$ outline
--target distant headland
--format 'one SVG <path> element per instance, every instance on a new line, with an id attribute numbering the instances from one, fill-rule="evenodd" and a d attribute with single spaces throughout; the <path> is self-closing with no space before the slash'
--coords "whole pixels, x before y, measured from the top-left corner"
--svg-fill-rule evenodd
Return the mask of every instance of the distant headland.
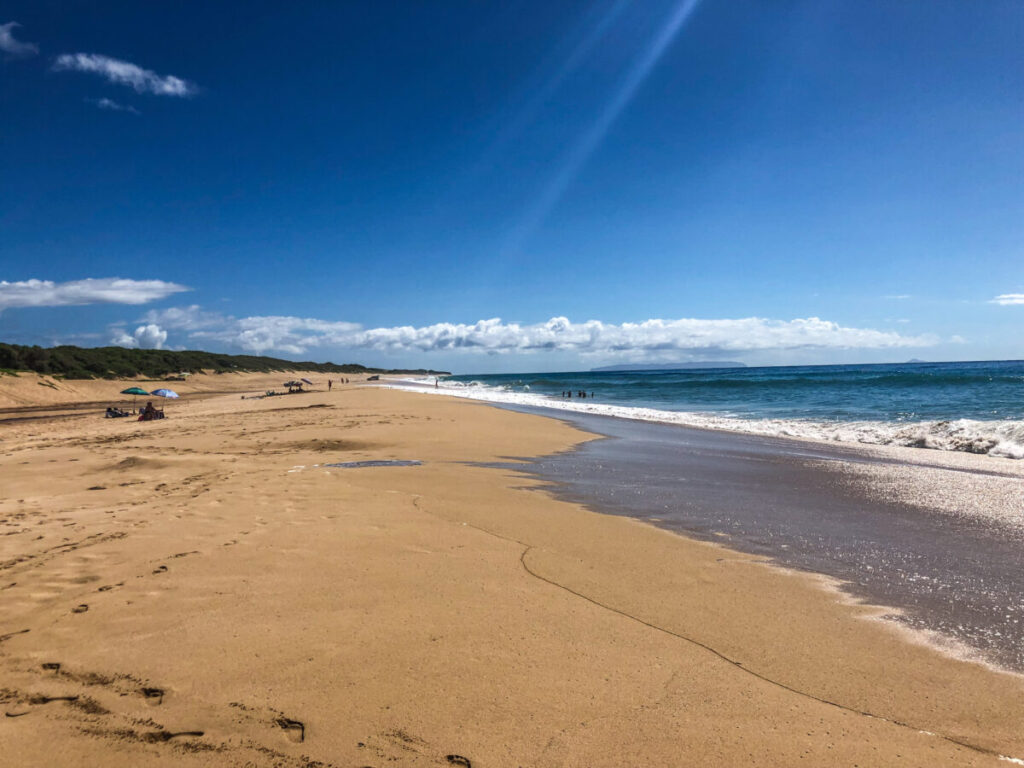
<path id="1" fill-rule="evenodd" d="M 590 369 L 590 372 L 606 372 L 645 371 L 661 371 L 691 369 L 743 368 L 747 367 L 745 363 L 734 361 L 692 361 L 690 362 L 682 362 L 662 364 L 623 364 L 599 367 Z"/>

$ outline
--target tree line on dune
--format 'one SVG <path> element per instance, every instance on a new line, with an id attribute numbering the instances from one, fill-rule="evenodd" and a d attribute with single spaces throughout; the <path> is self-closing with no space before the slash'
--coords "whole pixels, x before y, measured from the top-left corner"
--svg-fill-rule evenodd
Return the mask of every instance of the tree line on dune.
<path id="1" fill-rule="evenodd" d="M 223 354 L 192 350 L 180 351 L 115 347 L 84 348 L 68 345 L 52 347 L 28 346 L 0 343 L 0 370 L 7 372 L 29 371 L 68 379 L 125 378 L 137 377 L 160 378 L 179 373 L 196 373 L 207 370 L 217 373 L 242 372 L 267 372 L 300 370 L 327 373 L 366 373 L 445 374 L 445 372 L 422 369 L 383 369 L 354 364 L 299 362 L 263 356 Z"/>

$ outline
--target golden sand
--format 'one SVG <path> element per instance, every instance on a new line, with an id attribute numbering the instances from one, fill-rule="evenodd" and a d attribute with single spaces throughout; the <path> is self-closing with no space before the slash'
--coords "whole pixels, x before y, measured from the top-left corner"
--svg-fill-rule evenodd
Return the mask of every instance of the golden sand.
<path id="1" fill-rule="evenodd" d="M 368 766 L 1007 765 L 998 756 L 1024 758 L 1024 687 L 1021 678 L 950 658 L 905 636 L 815 578 L 778 569 L 749 556 L 551 499 L 524 476 L 472 463 L 567 450 L 589 437 L 555 421 L 467 402 L 364 387 L 254 400 L 213 390 L 262 391 L 282 378 L 233 375 L 172 386 L 186 397 L 168 405 L 168 419 L 145 423 L 88 415 L 0 422 L 0 764 L 15 766 Z M 28 377 L 0 378 L 0 405 L 60 405 L 31 399 Z M 325 462 L 420 459 L 420 467 L 328 468 Z M 67 400 L 101 401 L 115 382 L 82 384 Z"/>

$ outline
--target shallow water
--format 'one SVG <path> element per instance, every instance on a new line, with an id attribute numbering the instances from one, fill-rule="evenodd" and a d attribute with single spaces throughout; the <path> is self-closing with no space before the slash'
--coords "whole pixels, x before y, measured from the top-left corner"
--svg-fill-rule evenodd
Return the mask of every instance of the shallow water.
<path id="1" fill-rule="evenodd" d="M 1024 673 L 1024 526 L 985 513 L 986 498 L 963 493 L 963 472 L 875 459 L 855 449 L 758 436 L 719 432 L 522 407 L 512 409 L 559 417 L 578 427 L 608 437 L 584 444 L 578 450 L 511 465 L 543 480 L 554 495 L 603 512 L 648 520 L 658 525 L 773 559 L 783 565 L 825 574 L 842 581 L 853 596 L 898 609 L 897 620 L 915 628 L 934 631 L 972 650 L 969 655 Z M 850 469 L 883 469 L 931 484 L 949 484 L 948 493 L 960 493 L 963 513 L 957 514 L 895 500 L 851 476 Z M 1019 476 L 991 476 L 991 482 L 1020 483 Z"/>

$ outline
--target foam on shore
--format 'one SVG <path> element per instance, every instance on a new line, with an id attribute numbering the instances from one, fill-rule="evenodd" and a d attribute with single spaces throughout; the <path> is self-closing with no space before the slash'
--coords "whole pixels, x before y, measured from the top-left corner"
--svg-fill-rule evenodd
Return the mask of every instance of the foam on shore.
<path id="1" fill-rule="evenodd" d="M 989 455 L 1013 459 L 1024 459 L 1024 423 L 1013 420 L 984 421 L 968 419 L 908 422 L 866 421 L 823 421 L 792 419 L 751 419 L 718 413 L 679 411 L 605 404 L 591 401 L 562 398 L 489 386 L 481 382 L 440 381 L 435 388 L 433 378 L 425 379 L 391 379 L 386 385 L 411 391 L 446 395 L 491 402 L 539 407 L 700 428 L 782 437 L 873 445 L 888 445 Z"/>

